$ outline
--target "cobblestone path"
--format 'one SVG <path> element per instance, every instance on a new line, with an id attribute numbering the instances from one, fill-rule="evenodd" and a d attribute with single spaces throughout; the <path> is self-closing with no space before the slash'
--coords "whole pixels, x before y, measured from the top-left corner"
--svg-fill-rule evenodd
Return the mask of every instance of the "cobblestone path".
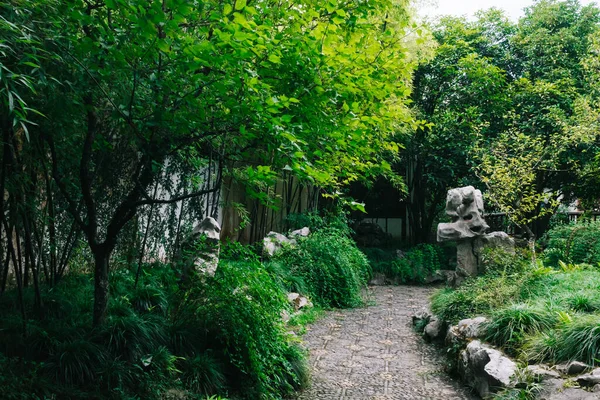
<path id="1" fill-rule="evenodd" d="M 310 361 L 312 368 L 312 386 L 299 396 L 298 400 L 368 400 L 384 399 L 433 400 L 474 399 L 471 395 L 443 372 L 443 361 L 437 350 L 425 343 L 412 329 L 411 314 L 427 305 L 433 289 L 419 287 L 397 286 L 382 286 L 369 288 L 369 297 L 376 305 L 361 309 L 330 312 L 324 318 L 313 324 L 303 338 L 310 351 Z"/>

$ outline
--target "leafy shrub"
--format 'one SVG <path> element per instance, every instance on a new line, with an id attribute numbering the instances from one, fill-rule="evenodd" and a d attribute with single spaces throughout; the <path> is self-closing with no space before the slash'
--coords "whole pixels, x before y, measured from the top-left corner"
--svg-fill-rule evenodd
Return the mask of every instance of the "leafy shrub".
<path id="1" fill-rule="evenodd" d="M 369 261 L 373 273 L 381 273 L 391 280 L 397 283 L 424 283 L 427 277 L 431 276 L 433 273 L 441 268 L 442 262 L 445 258 L 444 250 L 439 245 L 423 244 L 419 244 L 406 252 L 402 258 L 399 258 L 395 250 L 386 250 L 375 248 L 367 248 L 363 249 Z"/>
<path id="2" fill-rule="evenodd" d="M 315 303 L 325 307 L 333 307 L 346 308 L 362 305 L 361 290 L 365 285 L 370 275 L 370 267 L 365 256 L 348 236 L 335 229 L 327 229 L 323 228 L 305 238 L 301 239 L 296 247 L 285 249 L 277 255 L 276 261 L 278 261 L 289 269 L 291 275 L 301 277 L 306 284 L 308 293 Z"/>
<path id="3" fill-rule="evenodd" d="M 363 248 L 360 248 L 367 258 L 373 273 L 380 273 L 385 275 L 386 277 L 391 278 L 392 276 L 393 264 L 398 258 L 396 250 L 383 249 L 374 247 L 367 247 Z"/>
<path id="4" fill-rule="evenodd" d="M 222 349 L 228 355 L 229 371 L 238 378 L 236 389 L 243 390 L 242 395 L 248 398 L 274 398 L 290 393 L 301 384 L 302 378 L 295 367 L 295 362 L 303 362 L 303 357 L 297 359 L 298 353 L 290 349 L 291 345 L 281 319 L 281 313 L 287 306 L 287 300 L 275 281 L 260 264 L 224 262 L 220 264 L 216 277 L 204 286 L 196 288 L 188 297 L 183 311 L 189 319 L 203 320 L 206 340 L 205 345 L 207 349 Z"/>
<path id="5" fill-rule="evenodd" d="M 323 229 L 331 231 L 334 230 L 343 235 L 350 235 L 352 232 L 349 226 L 349 222 L 345 213 L 339 211 L 327 212 L 323 214 L 313 211 L 305 213 L 290 213 L 286 218 L 286 224 L 289 230 L 293 230 L 300 229 L 307 226 L 312 232 L 317 232 Z"/>
<path id="6" fill-rule="evenodd" d="M 287 293 L 293 292 L 300 293 L 308 293 L 310 289 L 302 276 L 294 274 L 292 270 L 281 262 L 277 261 L 271 261 L 264 264 L 265 268 L 274 279 L 280 288 Z"/>
<path id="7" fill-rule="evenodd" d="M 440 269 L 440 260 L 442 253 L 441 247 L 428 244 L 420 244 L 406 252 L 405 256 L 392 262 L 391 269 L 389 273 L 391 278 L 395 279 L 401 283 L 407 283 L 411 282 L 418 283 L 424 283 L 427 277 L 436 271 Z"/>
<path id="8" fill-rule="evenodd" d="M 493 312 L 491 321 L 486 324 L 485 329 L 485 336 L 487 340 L 495 344 L 511 350 L 515 349 L 521 345 L 524 339 L 526 333 L 540 332 L 553 326 L 556 321 L 555 316 L 544 310 L 537 309 L 526 303 L 511 305 Z"/>
<path id="9" fill-rule="evenodd" d="M 547 264 L 554 267 L 558 267 L 558 262 L 561 260 L 567 263 L 577 264 L 584 263 L 596 265 L 600 260 L 600 222 L 587 222 L 589 223 L 566 224 L 557 226 L 546 233 L 544 240 L 546 243 L 546 248 L 544 254 Z"/>
<path id="10" fill-rule="evenodd" d="M 508 275 L 524 273 L 530 267 L 530 256 L 527 251 L 518 248 L 516 254 L 511 253 L 500 247 L 494 248 L 484 248 L 480 256 L 481 273 L 491 275 Z"/>
<path id="11" fill-rule="evenodd" d="M 259 262 L 262 248 L 257 250 L 256 246 L 262 246 L 262 242 L 258 242 L 254 245 L 244 245 L 238 242 L 232 241 L 226 241 L 221 247 L 219 257 L 224 260 L 231 261 Z"/>
<path id="12" fill-rule="evenodd" d="M 26 321 L 26 336 L 23 332 L 24 325 L 14 304 L 18 294 L 14 291 L 7 291 L 0 300 L 0 385 L 3 389 L 2 399 L 51 398 L 88 399 L 170 398 L 173 390 L 199 399 L 200 393 L 213 394 L 239 391 L 248 398 L 279 398 L 304 385 L 307 378 L 304 352 L 297 348 L 284 329 L 280 314 L 288 305 L 283 291 L 272 274 L 258 262 L 241 263 L 223 262 L 216 277 L 189 291 L 179 290 L 174 271 L 167 265 L 148 265 L 135 289 L 135 274 L 123 269 L 115 270 L 110 282 L 112 294 L 105 323 L 96 329 L 91 327 L 91 301 L 93 289 L 89 276 L 74 275 L 64 277 L 60 284 L 45 293 L 45 305 L 40 318 Z M 33 300 L 31 288 L 24 291 L 28 315 L 37 316 L 32 310 Z"/>

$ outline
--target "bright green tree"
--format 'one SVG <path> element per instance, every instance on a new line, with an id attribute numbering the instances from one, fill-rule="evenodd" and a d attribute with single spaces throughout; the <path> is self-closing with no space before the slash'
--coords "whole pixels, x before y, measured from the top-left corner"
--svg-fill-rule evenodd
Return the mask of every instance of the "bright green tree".
<path id="1" fill-rule="evenodd" d="M 108 282 L 111 256 L 123 237 L 122 232 L 144 208 L 171 203 L 219 191 L 224 174 L 245 178 L 248 184 L 269 183 L 284 169 L 333 193 L 349 182 L 382 174 L 392 175 L 389 161 L 399 149 L 391 137 L 403 126 L 414 123 L 407 107 L 411 73 L 417 59 L 408 52 L 416 39 L 404 1 L 258 2 L 109 0 L 95 2 L 75 0 L 64 2 L 49 0 L 36 2 L 19 1 L 2 9 L 6 24 L 22 25 L 39 41 L 22 41 L 22 54 L 35 54 L 39 49 L 50 56 L 38 63 L 15 63 L 17 76 L 33 73 L 43 76 L 34 86 L 38 93 L 22 99 L 47 117 L 34 119 L 38 126 L 27 125 L 24 112 L 15 129 L 9 125 L 3 133 L 13 136 L 24 130 L 40 149 L 36 156 L 53 180 L 52 185 L 78 229 L 83 233 L 94 259 L 95 289 L 94 324 L 102 323 L 108 302 Z M 10 115 L 17 114 L 5 92 Z M 206 179 L 206 168 L 212 168 L 213 178 Z"/>

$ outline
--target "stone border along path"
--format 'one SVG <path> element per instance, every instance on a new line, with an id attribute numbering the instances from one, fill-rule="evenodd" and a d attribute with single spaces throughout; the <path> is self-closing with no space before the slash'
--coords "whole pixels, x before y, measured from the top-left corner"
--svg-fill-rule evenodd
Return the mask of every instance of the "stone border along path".
<path id="1" fill-rule="evenodd" d="M 443 370 L 444 361 L 438 350 L 428 344 L 413 330 L 411 317 L 413 313 L 428 305 L 429 298 L 435 289 L 420 287 L 398 286 L 377 286 L 369 288 L 369 300 L 374 300 L 376 305 L 360 309 L 328 312 L 325 317 L 311 326 L 303 339 L 310 352 L 310 363 L 312 368 L 311 387 L 299 395 L 298 400 L 373 400 L 380 399 L 433 400 L 476 399 L 458 383 L 449 378 Z"/>

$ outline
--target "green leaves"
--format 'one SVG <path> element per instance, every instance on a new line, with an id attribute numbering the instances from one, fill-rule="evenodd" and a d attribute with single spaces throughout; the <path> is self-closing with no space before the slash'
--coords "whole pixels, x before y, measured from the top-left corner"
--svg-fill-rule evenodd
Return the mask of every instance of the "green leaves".
<path id="1" fill-rule="evenodd" d="M 235 0 L 235 10 L 238 11 L 239 11 L 245 8 L 246 6 L 246 0 Z"/>

